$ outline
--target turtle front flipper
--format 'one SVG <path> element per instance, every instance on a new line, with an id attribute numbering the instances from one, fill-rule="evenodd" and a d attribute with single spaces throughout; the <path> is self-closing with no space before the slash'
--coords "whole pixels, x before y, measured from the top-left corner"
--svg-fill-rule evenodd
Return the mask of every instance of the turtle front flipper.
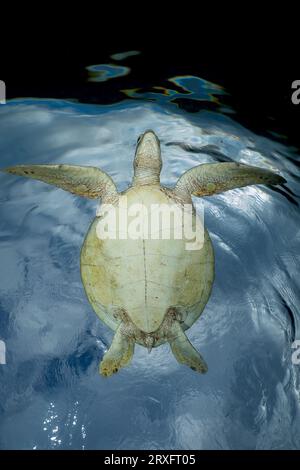
<path id="1" fill-rule="evenodd" d="M 124 326 L 122 322 L 116 331 L 111 346 L 105 354 L 100 364 L 99 370 L 101 375 L 107 377 L 119 371 L 118 370 L 122 367 L 126 366 L 131 361 L 134 351 L 134 341 L 124 334 Z"/>
<path id="2" fill-rule="evenodd" d="M 227 163 L 214 163 L 202 164 L 187 171 L 180 177 L 174 189 L 175 194 L 181 195 L 207 196 L 220 193 L 229 190 L 255 184 L 266 184 L 275 185 L 283 183 L 287 181 L 280 175 L 268 170 L 257 167 L 247 165 L 233 162 Z"/>
<path id="3" fill-rule="evenodd" d="M 177 320 L 172 323 L 169 342 L 173 353 L 176 359 L 179 363 L 184 364 L 188 366 L 194 370 L 201 373 L 205 373 L 208 369 L 206 364 L 204 360 L 199 353 L 193 346 L 188 339 Z"/>
<path id="4" fill-rule="evenodd" d="M 117 189 L 113 181 L 108 174 L 98 168 L 94 167 L 58 164 L 60 165 L 21 165 L 6 168 L 0 171 L 12 174 L 38 180 L 58 187 L 74 194 L 92 199 L 102 198 L 103 202 L 108 202 L 118 197 Z"/>

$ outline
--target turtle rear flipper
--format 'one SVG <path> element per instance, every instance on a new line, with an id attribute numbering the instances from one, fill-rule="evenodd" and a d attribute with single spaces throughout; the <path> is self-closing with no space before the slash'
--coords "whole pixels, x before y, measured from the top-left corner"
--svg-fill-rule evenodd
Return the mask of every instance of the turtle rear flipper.
<path id="1" fill-rule="evenodd" d="M 134 351 L 134 341 L 124 334 L 123 328 L 123 324 L 122 322 L 116 331 L 111 346 L 105 354 L 100 364 L 99 371 L 101 375 L 107 377 L 117 372 L 121 368 L 127 365 L 131 361 Z"/>
<path id="2" fill-rule="evenodd" d="M 178 321 L 174 321 L 171 328 L 171 337 L 169 341 L 172 351 L 176 359 L 179 363 L 184 364 L 188 366 L 194 370 L 201 373 L 207 373 L 208 368 L 204 360 L 196 349 L 192 345 L 183 331 Z"/>

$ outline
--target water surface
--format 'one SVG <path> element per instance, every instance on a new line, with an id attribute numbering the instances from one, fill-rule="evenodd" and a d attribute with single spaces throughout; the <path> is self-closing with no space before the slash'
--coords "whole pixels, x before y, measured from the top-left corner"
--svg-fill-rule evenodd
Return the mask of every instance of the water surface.
<path id="1" fill-rule="evenodd" d="M 285 187 L 252 186 L 205 198 L 205 222 L 211 236 L 216 256 L 216 278 L 212 294 L 202 316 L 187 334 L 208 363 L 209 371 L 204 377 L 177 363 L 166 344 L 149 353 L 137 344 L 132 365 L 107 380 L 98 375 L 98 365 L 112 338 L 112 332 L 98 320 L 86 298 L 80 277 L 79 260 L 81 244 L 97 209 L 97 202 L 77 197 L 45 184 L 4 174 L 0 176 L 0 338 L 6 342 L 7 365 L 0 365 L 0 448 L 7 449 L 244 449 L 300 448 L 299 366 L 291 364 L 292 342 L 299 338 L 299 260 L 300 256 L 299 171 L 299 156 L 296 150 L 277 140 L 255 134 L 234 121 L 228 112 L 202 110 L 191 113 L 171 103 L 165 91 L 156 100 L 131 91 L 131 98 L 109 106 L 82 104 L 70 101 L 22 99 L 10 101 L 0 108 L 0 144 L 1 168 L 13 164 L 60 163 L 99 166 L 113 177 L 119 190 L 124 190 L 131 183 L 133 159 L 137 136 L 150 127 L 160 137 L 163 157 L 162 184 L 174 185 L 180 175 L 190 167 L 207 162 L 235 161 L 278 171 L 287 179 Z M 203 99 L 209 101 L 210 93 L 217 92 L 204 87 L 201 91 Z"/>

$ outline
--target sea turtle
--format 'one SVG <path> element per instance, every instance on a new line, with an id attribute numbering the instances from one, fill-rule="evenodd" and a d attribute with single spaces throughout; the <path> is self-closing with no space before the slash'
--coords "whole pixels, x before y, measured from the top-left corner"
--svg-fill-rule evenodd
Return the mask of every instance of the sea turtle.
<path id="1" fill-rule="evenodd" d="M 209 299 L 214 279 L 214 251 L 208 232 L 203 226 L 195 225 L 196 215 L 191 196 L 208 196 L 232 189 L 254 184 L 279 184 L 285 181 L 281 176 L 267 170 L 234 162 L 201 164 L 183 173 L 173 188 L 162 187 L 159 181 L 162 163 L 159 139 L 152 130 L 146 130 L 137 140 L 134 162 L 134 175 L 131 187 L 119 194 L 111 177 L 97 167 L 58 165 L 23 165 L 6 168 L 5 172 L 35 179 L 51 184 L 75 194 L 93 199 L 101 199 L 102 204 L 114 209 L 119 217 L 124 207 L 125 198 L 128 211 L 138 202 L 151 213 L 163 206 L 175 206 L 181 210 L 187 206 L 191 206 L 193 227 L 203 232 L 202 244 L 192 250 L 186 248 L 187 237 L 164 239 L 157 237 L 147 238 L 144 231 L 140 237 L 114 237 L 103 238 L 98 234 L 99 222 L 105 218 L 103 211 L 98 212 L 87 233 L 81 252 L 81 276 L 88 299 L 99 318 L 115 332 L 111 345 L 100 363 L 100 374 L 109 376 L 128 364 L 133 356 L 135 343 L 150 349 L 168 341 L 177 361 L 190 367 L 194 370 L 202 373 L 207 371 L 207 364 L 188 339 L 185 332 L 199 317 Z M 169 228 L 175 230 L 174 218 L 170 221 Z"/>

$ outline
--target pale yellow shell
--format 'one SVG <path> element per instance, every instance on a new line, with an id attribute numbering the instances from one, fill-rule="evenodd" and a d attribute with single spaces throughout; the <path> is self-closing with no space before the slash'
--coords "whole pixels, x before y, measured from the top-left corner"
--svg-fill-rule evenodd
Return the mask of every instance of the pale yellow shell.
<path id="1" fill-rule="evenodd" d="M 174 306 L 178 307 L 184 321 L 183 328 L 188 328 L 194 323 L 203 310 L 211 292 L 214 276 L 214 258 L 212 245 L 207 231 L 204 232 L 204 243 L 201 250 L 186 250 L 186 239 L 177 240 L 171 239 L 140 239 L 136 240 L 100 239 L 97 235 L 97 225 L 100 219 L 96 218 L 93 222 L 84 241 L 81 254 L 81 271 L 82 279 L 89 301 L 100 319 L 112 329 L 116 329 L 120 322 L 117 310 L 124 309 L 134 324 L 142 331 L 148 333 L 157 330 L 161 324 L 168 308 Z M 148 208 L 153 208 L 153 204 L 169 204 L 174 202 L 166 190 L 157 185 L 132 187 L 120 196 L 121 203 L 126 197 L 127 206 L 138 203 Z"/>

